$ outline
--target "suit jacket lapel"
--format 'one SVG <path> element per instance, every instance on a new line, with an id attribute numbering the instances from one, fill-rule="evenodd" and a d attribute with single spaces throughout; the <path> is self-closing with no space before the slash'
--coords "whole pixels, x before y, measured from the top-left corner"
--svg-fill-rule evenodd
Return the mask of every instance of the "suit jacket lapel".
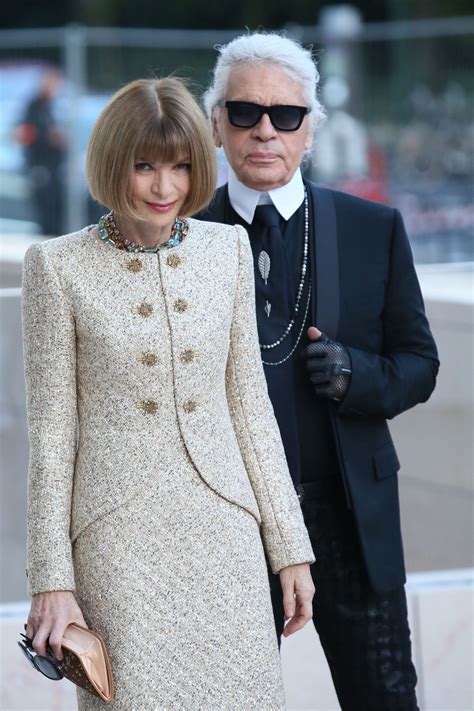
<path id="1" fill-rule="evenodd" d="M 334 203 L 332 194 L 330 190 L 306 184 L 310 202 L 310 206 L 313 217 L 314 247 L 311 253 L 311 260 L 312 274 L 316 276 L 313 292 L 315 296 L 313 300 L 313 323 L 331 339 L 336 339 L 338 330 L 340 302 L 337 227 Z"/>

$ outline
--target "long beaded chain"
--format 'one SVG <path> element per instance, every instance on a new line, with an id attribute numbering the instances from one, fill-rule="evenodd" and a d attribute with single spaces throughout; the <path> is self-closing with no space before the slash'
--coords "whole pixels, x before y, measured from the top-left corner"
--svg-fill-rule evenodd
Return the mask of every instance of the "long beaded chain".
<path id="1" fill-rule="evenodd" d="M 115 222 L 114 213 L 115 212 L 111 211 L 99 219 L 98 230 L 100 239 L 114 246 L 120 250 L 136 253 L 156 253 L 163 249 L 174 247 L 180 244 L 188 232 L 189 225 L 186 219 L 176 217 L 170 237 L 166 242 L 147 247 L 124 237 L 120 232 Z"/>
<path id="2" fill-rule="evenodd" d="M 269 366 L 277 366 L 282 364 L 286 362 L 293 354 L 298 346 L 302 336 L 305 326 L 310 304 L 312 291 L 312 283 L 310 278 L 308 286 L 308 293 L 303 320 L 295 343 L 293 347 L 287 355 L 282 359 L 278 361 L 274 362 L 269 362 L 262 359 L 262 364 Z"/>
<path id="3" fill-rule="evenodd" d="M 260 348 L 263 350 L 269 350 L 279 346 L 290 333 L 296 321 L 303 292 L 308 259 L 309 241 L 309 210 L 307 192 L 305 187 L 304 192 L 304 239 L 303 256 L 300 280 L 297 293 L 293 317 L 290 321 L 281 337 L 273 343 L 269 344 L 260 344 Z"/>

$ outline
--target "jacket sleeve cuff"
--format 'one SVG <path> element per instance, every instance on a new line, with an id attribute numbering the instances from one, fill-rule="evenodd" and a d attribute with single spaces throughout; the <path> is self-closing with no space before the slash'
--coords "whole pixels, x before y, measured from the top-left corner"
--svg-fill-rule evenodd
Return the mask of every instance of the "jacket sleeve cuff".
<path id="1" fill-rule="evenodd" d="M 338 414 L 359 415 L 364 415 L 364 402 L 366 406 L 368 398 L 376 398 L 376 394 L 371 387 L 373 380 L 377 379 L 378 374 L 375 365 L 376 356 L 352 347 L 346 347 L 351 360 L 351 366 L 352 372 L 349 387 L 343 399 L 337 406 L 337 410 Z"/>
<path id="2" fill-rule="evenodd" d="M 33 564 L 29 565 L 26 571 L 27 581 L 27 589 L 30 597 L 41 592 L 57 591 L 61 590 L 75 591 L 75 584 L 74 573 L 72 564 L 65 566 L 60 570 L 50 571 L 42 563 Z"/>
<path id="3" fill-rule="evenodd" d="M 293 565 L 307 563 L 311 564 L 316 560 L 313 551 L 306 528 L 298 526 L 284 531 L 284 536 L 281 529 L 271 528 L 262 525 L 261 531 L 265 549 L 273 573 L 277 574 L 284 568 Z"/>

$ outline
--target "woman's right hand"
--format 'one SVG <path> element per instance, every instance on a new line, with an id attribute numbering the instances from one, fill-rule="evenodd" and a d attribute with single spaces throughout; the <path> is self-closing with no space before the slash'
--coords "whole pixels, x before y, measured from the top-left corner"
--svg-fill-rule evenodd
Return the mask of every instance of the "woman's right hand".
<path id="1" fill-rule="evenodd" d="M 70 623 L 74 622 L 87 627 L 81 611 L 72 591 L 53 591 L 39 593 L 33 596 L 26 626 L 26 636 L 32 640 L 34 650 L 39 654 L 45 655 L 47 642 L 57 660 L 61 660 L 63 656 L 61 646 L 65 629 Z"/>

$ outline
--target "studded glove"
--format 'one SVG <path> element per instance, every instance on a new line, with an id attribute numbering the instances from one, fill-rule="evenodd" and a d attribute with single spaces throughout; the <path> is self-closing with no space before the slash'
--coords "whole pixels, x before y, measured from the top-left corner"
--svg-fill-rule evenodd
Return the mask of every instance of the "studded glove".
<path id="1" fill-rule="evenodd" d="M 313 342 L 303 351 L 302 356 L 305 360 L 307 369 L 310 375 L 310 379 L 313 385 L 314 391 L 317 396 L 338 401 L 342 400 L 348 389 L 351 377 L 351 362 L 348 350 L 338 342 L 331 341 L 323 332 L 318 341 Z"/>

